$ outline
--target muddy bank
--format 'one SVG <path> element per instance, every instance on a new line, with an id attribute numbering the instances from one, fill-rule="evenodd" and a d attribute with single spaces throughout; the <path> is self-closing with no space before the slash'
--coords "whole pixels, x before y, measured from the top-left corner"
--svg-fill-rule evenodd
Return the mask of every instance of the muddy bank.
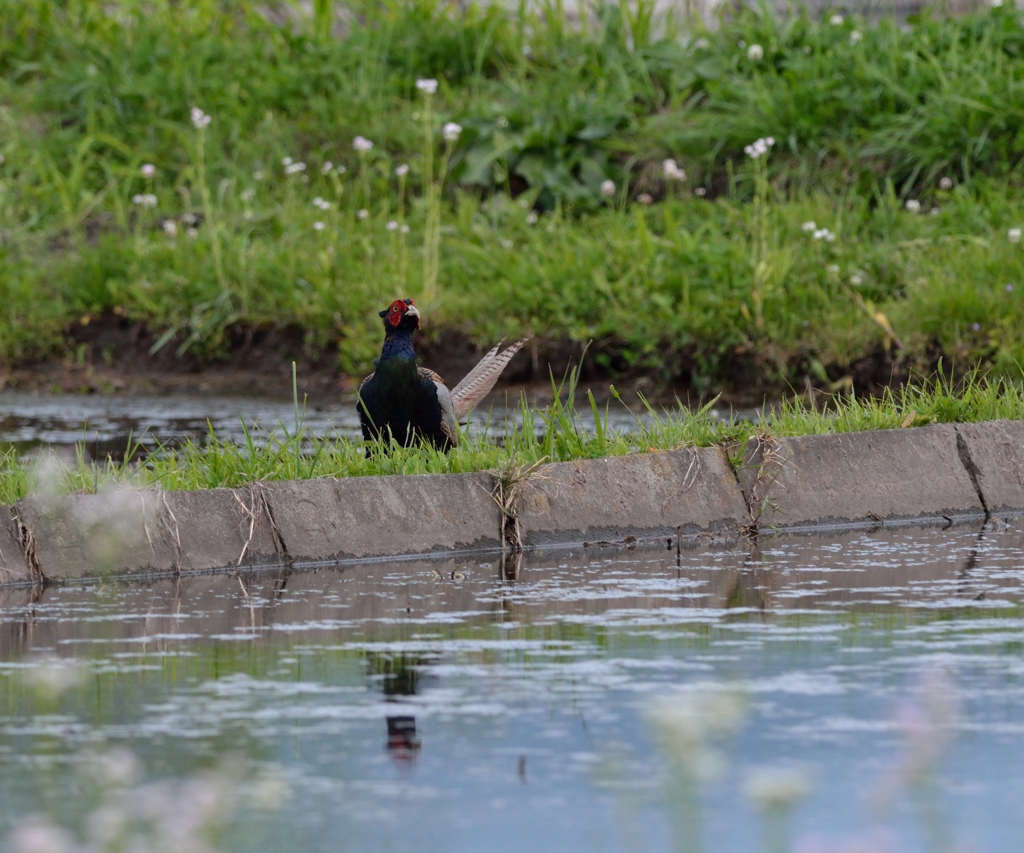
<path id="1" fill-rule="evenodd" d="M 41 361 L 0 365 L 0 391 L 6 389 L 37 393 L 121 394 L 130 395 L 185 393 L 291 399 L 293 361 L 297 364 L 299 391 L 316 405 L 353 393 L 361 376 L 344 376 L 338 368 L 336 340 L 312 345 L 305 330 L 297 327 L 271 328 L 231 327 L 217 356 L 177 355 L 178 342 L 173 340 L 151 355 L 157 337 L 143 324 L 108 313 L 70 326 L 61 352 Z M 532 400 L 542 401 L 550 397 L 550 376 L 562 377 L 573 365 L 580 365 L 582 380 L 602 389 L 612 382 L 625 394 L 640 392 L 653 401 L 698 400 L 721 394 L 723 403 L 745 409 L 796 391 L 850 389 L 869 396 L 908 379 L 908 369 L 880 347 L 849 365 L 826 365 L 828 382 L 810 373 L 807 365 L 813 353 L 802 353 L 789 365 L 779 365 L 772 352 L 738 349 L 713 378 L 692 373 L 692 351 L 665 346 L 659 368 L 631 366 L 622 354 L 622 344 L 614 340 L 596 341 L 587 346 L 578 342 L 537 337 L 512 360 L 499 387 L 518 393 L 524 389 Z M 454 384 L 473 367 L 486 350 L 457 331 L 442 330 L 423 337 L 417 345 L 421 360 Z"/>
<path id="2" fill-rule="evenodd" d="M 504 561 L 527 549 L 553 547 L 628 547 L 643 540 L 661 540 L 678 549 L 685 539 L 754 536 L 766 531 L 919 522 L 951 523 L 957 518 L 983 518 L 1024 511 L 1024 421 L 995 421 L 986 423 L 751 440 L 741 454 L 729 456 L 722 447 L 690 448 L 554 464 L 519 472 L 362 477 L 254 483 L 246 488 L 183 492 L 121 490 L 60 498 L 32 497 L 2 510 L 0 557 L 4 583 L 44 583 L 82 576 L 157 575 L 275 566 L 310 565 L 468 552 L 500 552 Z"/>

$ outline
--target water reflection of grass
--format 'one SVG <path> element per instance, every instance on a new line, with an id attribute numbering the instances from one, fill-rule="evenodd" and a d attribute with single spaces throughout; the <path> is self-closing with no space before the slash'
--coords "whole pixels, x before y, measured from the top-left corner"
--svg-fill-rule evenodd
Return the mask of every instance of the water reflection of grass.
<path id="1" fill-rule="evenodd" d="M 457 448 L 448 454 L 429 447 L 404 448 L 376 443 L 367 447 L 363 442 L 317 437 L 304 428 L 297 404 L 295 424 L 259 435 L 246 428 L 243 443 L 221 439 L 212 431 L 205 445 L 188 441 L 181 448 L 164 448 L 138 462 L 136 448 L 130 446 L 123 462 L 87 460 L 85 444 L 79 446 L 76 460 L 61 460 L 46 454 L 27 458 L 12 449 L 0 456 L 0 503 L 10 504 L 30 494 L 86 493 L 117 486 L 174 490 L 241 486 L 266 480 L 399 474 L 452 473 L 492 470 L 505 474 L 545 463 L 688 447 L 722 445 L 735 455 L 754 434 L 786 436 L 908 427 L 937 423 L 1024 418 L 1024 391 L 1017 385 L 1000 379 L 986 380 L 973 377 L 954 387 L 941 379 L 888 390 L 879 398 L 834 397 L 823 405 L 810 405 L 795 397 L 764 413 L 757 424 L 741 420 L 723 421 L 711 414 L 713 402 L 693 411 L 683 407 L 658 413 L 648 406 L 648 418 L 638 419 L 633 430 L 618 432 L 609 428 L 607 416 L 588 391 L 587 402 L 596 425 L 593 430 L 586 428 L 577 413 L 577 375 L 574 370 L 557 388 L 553 404 L 536 409 L 522 403 L 519 420 L 526 428 L 510 423 L 502 437 L 464 435 Z"/>
<path id="2" fill-rule="evenodd" d="M 736 639 L 736 626 L 746 620 L 759 632 L 766 619 L 782 629 L 801 629 L 771 643 L 774 649 L 819 645 L 817 626 L 840 623 L 845 645 L 901 648 L 900 629 L 947 622 L 947 614 L 892 609 L 876 613 L 742 614 L 725 626 L 712 621 L 659 631 L 658 638 L 609 625 L 523 624 L 497 632 L 491 617 L 471 617 L 461 624 L 416 626 L 354 624 L 350 629 L 312 629 L 297 636 L 262 632 L 252 640 L 154 639 L 151 647 L 128 657 L 112 620 L 89 624 L 90 642 L 78 646 L 79 656 L 59 664 L 50 658 L 24 661 L 27 669 L 7 670 L 0 682 L 0 705 L 10 721 L 37 720 L 36 749 L 61 758 L 61 763 L 41 775 L 35 796 L 53 810 L 51 816 L 20 819 L 8 847 L 15 853 L 74 853 L 80 838 L 101 853 L 123 851 L 125 838 L 136 835 L 153 840 L 148 850 L 221 849 L 221 841 L 236 850 L 238 838 L 259 838 L 259 816 L 288 802 L 288 774 L 266 766 L 274 756 L 264 735 L 252 730 L 254 709 L 269 709 L 295 685 L 315 686 L 322 701 L 332 702 L 330 688 L 360 686 L 384 656 L 410 654 L 431 661 L 491 667 L 502 680 L 530 680 L 532 666 L 542 672 L 545 695 L 554 689 L 568 695 L 590 689 L 575 667 L 592 656 L 679 656 L 714 650 L 717 639 Z M 676 828 L 677 850 L 706 850 L 700 831 L 706 786 L 740 758 L 726 747 L 737 731 L 753 721 L 741 681 L 710 684 L 702 671 L 697 677 L 704 687 L 658 692 L 649 717 L 667 773 L 662 802 Z M 941 804 L 934 777 L 948 743 L 955 688 L 947 677 L 933 674 L 923 679 L 893 711 L 903 745 L 878 785 L 886 803 L 907 795 L 933 830 L 929 852 L 946 850 L 947 831 L 933 819 Z M 851 841 L 803 839 L 794 847 L 789 818 L 812 784 L 829 784 L 783 762 L 742 773 L 740 791 L 716 793 L 736 797 L 735 811 L 742 808 L 741 792 L 763 815 L 765 853 L 855 849 Z M 146 721 L 157 719 L 151 744 L 142 743 L 134 753 L 97 744 L 103 730 L 147 732 Z M 162 847 L 159 839 L 169 815 L 185 814 L 191 847 Z M 1019 621 L 1020 609 L 986 613 L 963 629 L 970 636 L 996 631 L 1007 616 Z M 167 752 L 158 741 L 175 731 L 203 744 L 198 751 Z M 227 713 L 221 718 L 205 697 L 217 695 Z M 937 649 L 948 650 L 948 637 L 936 637 Z M 514 645 L 518 640 L 537 641 L 535 649 Z M 56 846 L 31 848 L 28 842 L 41 840 Z M 181 838 L 169 824 L 166 839 Z M 189 618 L 203 621 L 202 608 Z M 240 604 L 250 598 L 236 591 Z"/>

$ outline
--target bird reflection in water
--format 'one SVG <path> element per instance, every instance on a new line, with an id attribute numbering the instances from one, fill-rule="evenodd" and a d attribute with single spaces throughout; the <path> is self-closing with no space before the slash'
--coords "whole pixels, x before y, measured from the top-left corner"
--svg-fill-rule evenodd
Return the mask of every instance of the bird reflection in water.
<path id="1" fill-rule="evenodd" d="M 412 656 L 368 653 L 367 664 L 370 676 L 379 681 L 386 700 L 390 702 L 399 702 L 402 697 L 416 695 L 420 684 L 420 668 L 426 661 L 422 658 Z M 390 714 L 386 716 L 387 728 L 386 748 L 398 765 L 413 764 L 417 759 L 422 743 L 417 731 L 415 715 L 410 714 Z"/>

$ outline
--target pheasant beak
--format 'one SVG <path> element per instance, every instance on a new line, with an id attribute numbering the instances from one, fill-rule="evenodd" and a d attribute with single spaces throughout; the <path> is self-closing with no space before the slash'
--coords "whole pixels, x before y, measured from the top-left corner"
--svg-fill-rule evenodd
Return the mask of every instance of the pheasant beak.
<path id="1" fill-rule="evenodd" d="M 415 318 L 417 322 L 416 323 L 416 327 L 419 328 L 420 324 L 419 322 L 420 314 L 417 308 L 413 305 L 409 305 L 405 313 L 406 316 Z"/>

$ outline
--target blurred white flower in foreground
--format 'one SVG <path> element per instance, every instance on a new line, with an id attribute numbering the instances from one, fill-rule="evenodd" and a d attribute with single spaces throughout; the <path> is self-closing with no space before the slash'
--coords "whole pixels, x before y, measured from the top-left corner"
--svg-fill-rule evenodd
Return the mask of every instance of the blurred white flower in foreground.
<path id="1" fill-rule="evenodd" d="M 820 229 L 816 229 L 813 233 L 813 238 L 816 240 L 823 240 L 827 242 L 833 242 L 835 239 L 835 234 L 825 227 Z"/>
<path id="2" fill-rule="evenodd" d="M 854 30 L 850 32 L 849 39 L 850 45 L 856 44 L 861 41 L 863 37 L 861 31 Z"/>
<path id="3" fill-rule="evenodd" d="M 143 177 L 148 179 L 153 177 L 156 173 L 156 168 L 154 164 L 149 163 L 143 164 L 140 168 L 140 172 Z"/>
<path id="4" fill-rule="evenodd" d="M 689 776 L 700 779 L 713 778 L 721 773 L 725 760 L 714 745 L 715 741 L 736 731 L 742 723 L 745 708 L 742 696 L 731 690 L 714 688 L 683 691 L 657 699 L 649 707 L 647 717 L 669 759 Z"/>
<path id="5" fill-rule="evenodd" d="M 698 187 L 694 189 L 694 194 L 699 197 L 703 197 L 706 196 L 706 189 L 703 187 Z"/>
<path id="6" fill-rule="evenodd" d="M 609 197 L 613 196 L 616 190 L 615 183 L 609 179 L 605 179 L 600 186 L 600 192 L 602 196 Z"/>
<path id="7" fill-rule="evenodd" d="M 328 174 L 332 171 L 334 167 L 332 161 L 327 161 L 322 164 L 321 170 L 321 174 Z"/>
<path id="8" fill-rule="evenodd" d="M 317 231 L 323 231 L 325 228 L 325 223 L 321 221 L 315 221 L 313 224 L 313 229 Z"/>
<path id="9" fill-rule="evenodd" d="M 456 123 L 452 122 L 447 122 L 442 129 L 442 135 L 445 140 L 449 142 L 457 141 L 462 132 L 462 127 Z"/>
<path id="10" fill-rule="evenodd" d="M 389 232 L 393 232 L 397 230 L 399 226 L 396 220 L 391 220 L 386 224 L 386 228 Z"/>
<path id="11" fill-rule="evenodd" d="M 305 163 L 300 161 L 287 164 L 285 167 L 285 172 L 287 175 L 291 175 L 305 171 L 307 167 Z"/>
<path id="12" fill-rule="evenodd" d="M 683 181 L 687 178 L 684 169 L 680 168 L 674 159 L 669 158 L 663 161 L 663 174 L 666 181 Z"/>
<path id="13" fill-rule="evenodd" d="M 30 661 L 27 667 L 22 673 L 22 681 L 34 689 L 37 693 L 51 700 L 59 698 L 62 694 L 84 682 L 89 672 L 87 666 L 73 659 L 47 658 Z"/>
<path id="14" fill-rule="evenodd" d="M 906 210 L 911 213 L 916 214 L 920 212 L 921 206 L 920 202 L 915 199 L 910 199 L 906 201 L 905 206 Z"/>
<path id="15" fill-rule="evenodd" d="M 172 220 L 168 219 L 163 221 L 162 228 L 167 237 L 176 238 L 178 229 L 176 223 Z"/>
<path id="16" fill-rule="evenodd" d="M 313 199 L 312 204 L 319 209 L 325 211 L 331 208 L 331 203 L 325 200 L 321 197 L 318 196 Z"/>
<path id="17" fill-rule="evenodd" d="M 360 153 L 368 153 L 373 147 L 373 142 L 362 136 L 356 136 L 353 141 L 353 149 Z"/>
<path id="18" fill-rule="evenodd" d="M 157 206 L 158 200 L 154 194 L 135 194 L 132 199 L 133 203 L 139 206 L 147 208 L 153 208 Z"/>
<path id="19" fill-rule="evenodd" d="M 646 193 L 640 193 L 636 198 L 637 202 L 645 205 L 649 205 L 653 202 L 653 198 L 650 194 Z"/>
<path id="20" fill-rule="evenodd" d="M 197 129 L 204 129 L 210 124 L 212 120 L 210 116 L 206 114 L 198 107 L 193 107 L 190 111 L 190 117 L 193 124 Z"/>
<path id="21" fill-rule="evenodd" d="M 856 287 L 860 286 L 863 282 L 862 277 L 858 274 L 853 274 L 850 278 L 850 284 Z"/>
<path id="22" fill-rule="evenodd" d="M 844 17 L 840 14 L 834 14 L 830 19 L 830 24 L 834 26 L 841 26 L 844 22 Z"/>
<path id="23" fill-rule="evenodd" d="M 808 233 L 817 231 L 817 226 L 815 221 L 806 221 L 801 226 L 803 231 Z"/>
<path id="24" fill-rule="evenodd" d="M 526 215 L 526 220 L 527 224 L 531 225 L 535 224 L 538 220 L 538 215 L 535 211 L 531 211 Z"/>
<path id="25" fill-rule="evenodd" d="M 1022 229 L 1017 227 L 1008 230 L 1007 235 L 1009 242 L 1013 244 L 1017 244 L 1021 241 L 1022 233 Z"/>
<path id="26" fill-rule="evenodd" d="M 433 78 L 421 78 L 416 80 L 416 88 L 424 93 L 432 95 L 436 93 L 438 86 L 438 80 Z"/>
<path id="27" fill-rule="evenodd" d="M 1000 8 L 1003 4 L 1003 0 L 990 0 L 990 5 L 994 8 Z"/>
<path id="28" fill-rule="evenodd" d="M 408 173 L 410 168 L 408 164 L 401 164 L 395 168 L 395 173 L 397 177 L 401 178 L 405 177 Z"/>
<path id="29" fill-rule="evenodd" d="M 812 789 L 812 782 L 808 773 L 800 769 L 764 767 L 749 770 L 743 783 L 743 793 L 755 807 L 764 812 L 788 810 L 810 794 Z"/>
<path id="30" fill-rule="evenodd" d="M 953 186 L 953 182 L 951 178 L 945 176 L 940 179 L 939 184 L 940 189 L 945 190 L 950 190 Z"/>
<path id="31" fill-rule="evenodd" d="M 369 215 L 369 211 L 366 209 L 359 209 L 356 214 L 357 219 L 361 221 L 367 219 Z"/>
<path id="32" fill-rule="evenodd" d="M 758 44 L 751 44 L 747 50 L 747 56 L 749 60 L 756 62 L 760 61 L 764 55 L 764 49 Z"/>

